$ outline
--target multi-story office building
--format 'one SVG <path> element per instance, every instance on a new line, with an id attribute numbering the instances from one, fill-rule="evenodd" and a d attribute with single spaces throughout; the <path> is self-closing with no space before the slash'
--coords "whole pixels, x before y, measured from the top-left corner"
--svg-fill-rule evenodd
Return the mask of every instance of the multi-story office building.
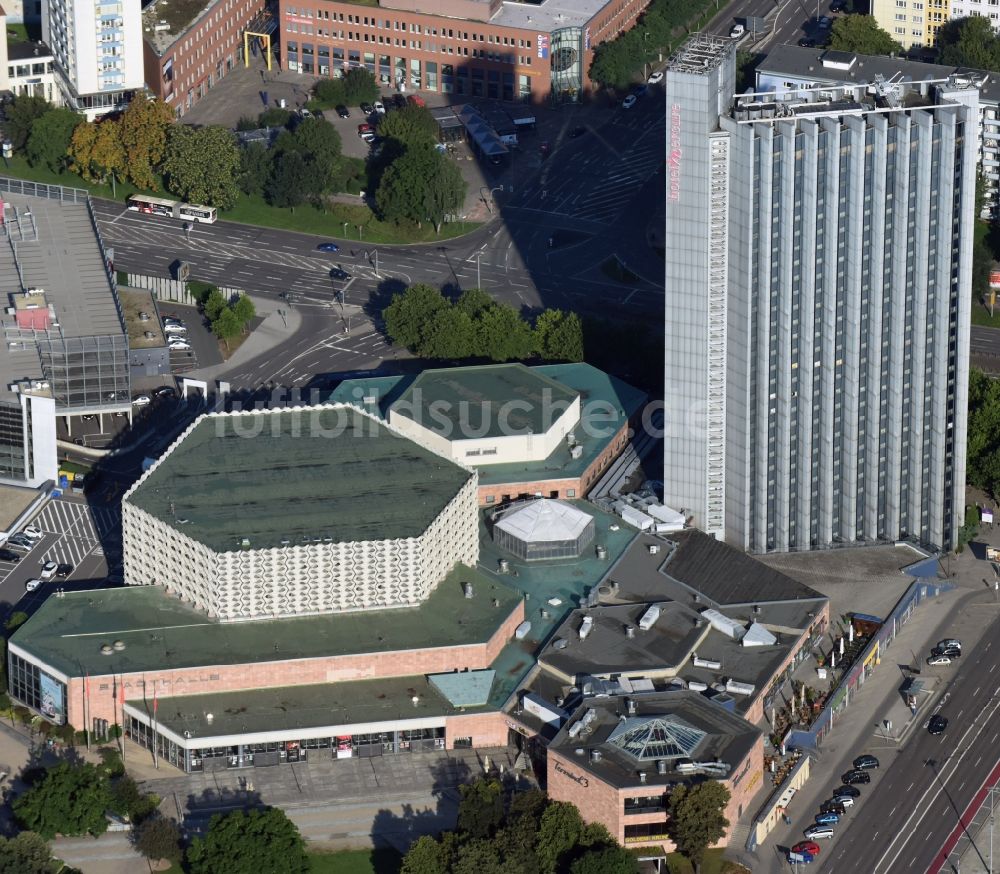
<path id="1" fill-rule="evenodd" d="M 60 83 L 67 104 L 92 119 L 121 108 L 128 102 L 135 91 L 143 88 L 143 54 L 140 4 L 111 0 L 46 0 L 42 9 L 42 25 L 43 39 L 53 50 Z"/>
<path id="2" fill-rule="evenodd" d="M 143 50 L 146 85 L 154 94 L 172 107 L 180 117 L 204 97 L 224 76 L 243 63 L 245 38 L 254 39 L 249 34 L 271 34 L 277 27 L 263 0 L 211 0 L 203 5 L 174 3 L 169 0 L 155 0 L 143 9 Z"/>
<path id="3" fill-rule="evenodd" d="M 757 68 L 757 91 L 770 92 L 783 97 L 793 97 L 798 90 L 850 84 L 872 83 L 877 75 L 888 81 L 905 80 L 916 82 L 941 79 L 950 76 L 973 79 L 979 84 L 979 124 L 977 128 L 977 150 L 980 172 L 985 188 L 981 218 L 1000 218 L 1000 79 L 994 73 L 913 61 L 898 57 L 871 56 L 790 45 L 779 45 L 772 49 Z"/>
<path id="4" fill-rule="evenodd" d="M 592 88 L 588 73 L 596 46 L 631 28 L 649 0 L 580 0 L 572 4 L 545 0 L 538 2 L 503 2 L 499 0 L 444 0 L 430 8 L 413 0 L 381 0 L 377 3 L 346 0 L 280 0 L 282 66 L 309 75 L 338 76 L 350 68 L 365 67 L 384 85 L 403 91 L 432 91 L 506 100 L 538 100 L 552 96 L 562 100 L 574 100 Z"/>
<path id="5" fill-rule="evenodd" d="M 4 347 L 0 348 L 0 482 L 37 486 L 57 476 L 57 417 L 63 421 L 65 437 L 72 434 L 74 419 L 84 415 L 131 411 L 127 340 L 117 295 L 115 275 L 106 256 L 86 192 L 46 185 L 45 196 L 35 196 L 35 184 L 0 178 L 3 205 L 0 239 L 0 274 L 5 284 L 6 294 L 0 324 Z"/>
<path id="6" fill-rule="evenodd" d="M 971 256 L 974 215 L 979 89 L 970 78 L 950 76 L 931 81 L 890 83 L 876 75 L 871 82 L 732 97 L 734 47 L 726 40 L 696 35 L 670 60 L 666 80 L 668 186 L 666 218 L 666 391 L 665 502 L 685 510 L 701 528 L 754 551 L 819 548 L 833 544 L 910 537 L 937 547 L 952 545 L 963 518 Z"/>

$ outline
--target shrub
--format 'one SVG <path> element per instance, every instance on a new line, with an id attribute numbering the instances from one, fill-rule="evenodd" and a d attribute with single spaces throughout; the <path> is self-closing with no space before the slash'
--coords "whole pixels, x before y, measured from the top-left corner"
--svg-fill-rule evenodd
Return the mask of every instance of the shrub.
<path id="1" fill-rule="evenodd" d="M 142 855 L 151 860 L 165 859 L 174 864 L 178 863 L 182 858 L 181 841 L 182 835 L 179 827 L 174 820 L 157 815 L 148 818 L 137 828 L 134 834 L 135 847 Z"/>

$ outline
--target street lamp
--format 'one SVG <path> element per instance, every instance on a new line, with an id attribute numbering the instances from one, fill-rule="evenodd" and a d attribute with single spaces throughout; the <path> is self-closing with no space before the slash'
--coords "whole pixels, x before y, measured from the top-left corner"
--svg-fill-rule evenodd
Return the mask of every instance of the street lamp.
<path id="1" fill-rule="evenodd" d="M 358 225 L 359 241 L 362 239 L 362 231 L 363 227 L 362 225 Z"/>
<path id="2" fill-rule="evenodd" d="M 477 251 L 474 256 L 476 260 L 477 268 L 477 288 L 482 289 L 481 280 L 481 275 L 480 268 L 481 258 L 484 253 L 481 251 Z"/>

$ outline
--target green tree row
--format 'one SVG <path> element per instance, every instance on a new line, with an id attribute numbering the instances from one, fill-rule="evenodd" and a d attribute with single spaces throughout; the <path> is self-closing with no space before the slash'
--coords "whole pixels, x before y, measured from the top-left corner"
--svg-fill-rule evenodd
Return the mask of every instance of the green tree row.
<path id="1" fill-rule="evenodd" d="M 228 345 L 228 341 L 247 331 L 250 323 L 256 316 L 255 306 L 249 296 L 241 295 L 230 303 L 218 288 L 210 288 L 200 297 L 199 304 L 214 335 Z"/>
<path id="2" fill-rule="evenodd" d="M 326 79 L 321 79 L 313 88 L 314 100 L 309 103 L 309 108 L 325 109 L 339 105 L 358 106 L 363 102 L 372 103 L 379 99 L 380 93 L 378 84 L 373 76 L 368 70 L 361 68 L 352 68 L 343 77 Z"/>
<path id="3" fill-rule="evenodd" d="M 967 467 L 966 472 L 967 483 L 984 491 L 996 500 L 1000 495 L 1000 380 L 991 378 L 978 369 L 971 368 L 968 401 Z"/>
<path id="4" fill-rule="evenodd" d="M 383 312 L 386 332 L 393 343 L 403 346 L 423 358 L 451 360 L 473 358 L 485 358 L 496 362 L 527 359 L 537 355 L 545 360 L 583 361 L 583 343 L 581 323 L 577 315 L 559 310 L 545 310 L 537 318 L 533 327 L 513 306 L 497 303 L 483 290 L 469 289 L 452 303 L 437 289 L 417 283 L 395 297 Z"/>

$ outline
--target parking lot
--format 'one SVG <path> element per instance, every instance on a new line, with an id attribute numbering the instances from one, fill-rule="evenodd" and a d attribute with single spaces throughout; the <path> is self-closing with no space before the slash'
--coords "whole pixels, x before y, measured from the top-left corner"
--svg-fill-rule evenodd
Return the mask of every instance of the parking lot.
<path id="1" fill-rule="evenodd" d="M 28 552 L 20 551 L 20 562 L 0 561 L 0 602 L 22 608 L 45 599 L 55 586 L 68 586 L 78 581 L 89 585 L 108 576 L 109 557 L 105 555 L 105 545 L 114 544 L 112 558 L 116 560 L 119 547 L 120 509 L 117 504 L 92 505 L 82 498 L 66 496 L 48 501 L 30 523 L 44 535 Z M 25 583 L 29 579 L 37 577 L 41 566 L 48 561 L 73 565 L 73 570 L 67 578 L 45 584 L 34 593 L 25 594 Z"/>

